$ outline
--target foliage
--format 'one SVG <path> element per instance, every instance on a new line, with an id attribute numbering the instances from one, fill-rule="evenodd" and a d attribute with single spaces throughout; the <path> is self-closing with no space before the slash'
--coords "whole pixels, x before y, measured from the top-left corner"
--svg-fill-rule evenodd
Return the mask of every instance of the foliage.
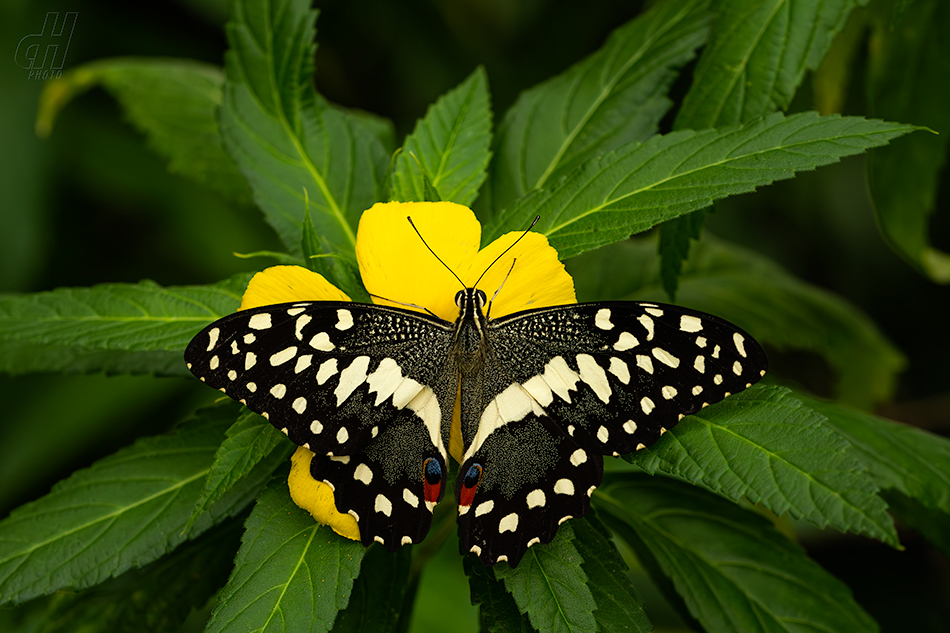
<path id="1" fill-rule="evenodd" d="M 453 538 L 454 512 L 441 506 L 426 543 L 394 554 L 342 539 L 292 504 L 285 481 L 290 445 L 262 419 L 231 403 L 205 406 L 170 430 L 159 429 L 81 469 L 0 521 L 0 604 L 26 603 L 0 615 L 6 630 L 177 630 L 195 609 L 207 631 L 407 630 L 438 605 L 420 586 L 442 556 L 463 569 L 483 631 L 650 631 L 653 626 L 634 574 L 644 568 L 684 623 L 706 631 L 874 631 L 879 626 L 847 587 L 796 544 L 789 524 L 853 533 L 901 548 L 894 516 L 949 552 L 947 532 L 934 527 L 950 522 L 950 440 L 872 415 L 873 407 L 891 399 L 905 358 L 859 307 L 792 274 L 768 257 L 704 233 L 703 211 L 718 202 L 873 149 L 869 177 L 881 233 L 914 268 L 936 282 L 950 280 L 945 255 L 930 243 L 927 221 L 935 206 L 948 126 L 947 110 L 922 94 L 930 77 L 947 89 L 946 43 L 936 36 L 950 25 L 950 13 L 939 0 L 896 3 L 894 14 L 860 0 L 663 1 L 613 31 L 601 48 L 561 73 L 523 92 L 493 126 L 491 73 L 480 67 L 437 100 L 397 146 L 393 122 L 331 103 L 314 88 L 317 13 L 306 0 L 235 1 L 230 11 L 224 69 L 183 59 L 107 58 L 72 68 L 45 86 L 36 129 L 47 136 L 64 105 L 96 84 L 108 91 L 170 169 L 239 208 L 251 199 L 278 240 L 280 261 L 309 265 L 355 297 L 366 296 L 354 271 L 355 230 L 360 214 L 378 200 L 442 199 L 472 205 L 484 227 L 483 244 L 540 216 L 537 227 L 568 261 L 581 299 L 675 299 L 738 323 L 778 356 L 807 351 L 835 373 L 834 401 L 817 400 L 800 385 L 800 375 L 780 362 L 767 382 L 685 419 L 656 445 L 612 465 L 587 517 L 565 523 L 552 543 L 531 549 L 516 570 L 501 563 L 490 569 L 439 547 Z M 0 371 L 10 374 L 118 372 L 187 378 L 180 354 L 195 332 L 236 309 L 249 275 L 239 273 L 212 284 L 113 283 L 0 296 Z M 816 70 L 815 96 L 825 111 L 840 89 L 842 51 L 866 25 L 876 42 L 868 78 L 873 114 L 915 125 L 807 110 L 802 81 Z"/>

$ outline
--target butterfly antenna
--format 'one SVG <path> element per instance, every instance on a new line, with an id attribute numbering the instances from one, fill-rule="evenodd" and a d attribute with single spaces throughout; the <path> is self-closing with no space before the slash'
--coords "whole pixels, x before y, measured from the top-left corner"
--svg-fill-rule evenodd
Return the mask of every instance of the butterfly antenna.
<path id="1" fill-rule="evenodd" d="M 410 216 L 406 217 L 412 227 L 420 238 L 422 242 L 426 247 L 445 268 L 457 279 L 464 289 L 466 285 L 458 276 L 435 252 L 427 243 L 418 229 L 413 222 Z"/>
<path id="2" fill-rule="evenodd" d="M 436 314 L 427 308 L 419 305 L 410 303 L 396 301 L 372 293 L 368 293 L 370 297 L 402 306 L 423 310 L 429 314 L 434 317 L 439 318 Z"/>
<path id="3" fill-rule="evenodd" d="M 500 291 L 505 284 L 511 273 L 515 265 L 517 259 L 516 257 L 513 261 L 511 266 L 503 281 L 496 290 L 488 304 L 486 312 L 486 319 L 490 319 L 490 312 L 494 301 L 498 295 Z"/>
<path id="4" fill-rule="evenodd" d="M 541 217 L 538 214 L 534 219 L 528 228 L 508 247 L 488 266 L 472 287 L 476 287 L 484 275 L 512 248 L 522 239 L 526 236 L 529 231 L 537 224 Z"/>

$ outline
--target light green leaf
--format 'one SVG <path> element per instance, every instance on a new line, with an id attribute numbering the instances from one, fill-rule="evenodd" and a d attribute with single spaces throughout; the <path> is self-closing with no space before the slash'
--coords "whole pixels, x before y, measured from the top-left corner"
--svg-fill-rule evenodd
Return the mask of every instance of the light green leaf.
<path id="1" fill-rule="evenodd" d="M 827 424 L 849 441 L 880 487 L 895 490 L 917 501 L 928 508 L 950 516 L 950 439 L 909 426 L 893 422 L 836 404 L 802 397 L 807 405 L 827 417 Z"/>
<path id="2" fill-rule="evenodd" d="M 871 154 L 869 165 L 869 180 L 876 213 L 881 231 L 897 252 L 934 281 L 950 284 L 950 255 L 931 246 L 929 237 L 931 218 L 935 207 L 950 136 L 950 110 L 945 105 L 950 97 L 950 44 L 945 36 L 950 28 L 950 5 L 943 0 L 925 0 L 908 7 L 896 28 L 886 15 L 877 15 L 870 50 L 869 83 L 870 107 L 875 116 L 894 117 L 928 127 L 938 133 L 913 135 L 890 147 Z"/>
<path id="3" fill-rule="evenodd" d="M 502 580 L 514 599 L 520 611 L 527 614 L 531 623 L 540 633 L 597 631 L 597 624 L 591 612 L 597 607 L 581 565 L 584 561 L 574 544 L 574 531 L 568 522 L 559 527 L 554 540 L 547 545 L 530 548 L 515 569 L 503 564 L 494 565 L 493 569 L 496 579 Z"/>
<path id="4" fill-rule="evenodd" d="M 19 373 L 39 371 L 73 371 L 150 372 L 175 375 L 188 375 L 181 355 L 189 340 L 205 325 L 237 309 L 250 275 L 239 275 L 218 284 L 207 286 L 162 287 L 149 281 L 132 284 L 104 284 L 86 288 L 64 288 L 42 293 L 19 295 L 0 295 L 0 371 Z"/>
<path id="5" fill-rule="evenodd" d="M 461 84 L 441 97 L 428 110 L 424 118 L 418 121 L 412 133 L 406 139 L 401 153 L 396 157 L 392 181 L 391 199 L 401 201 L 426 201 L 425 180 L 438 192 L 439 199 L 470 206 L 485 179 L 490 156 L 492 117 L 487 75 L 480 66 Z"/>
<path id="6" fill-rule="evenodd" d="M 224 75 L 220 67 L 189 60 L 150 58 L 114 58 L 88 63 L 70 70 L 45 85 L 41 98 L 37 123 L 37 134 L 45 137 L 50 133 L 55 117 L 68 101 L 92 87 L 100 84 L 119 101 L 132 124 L 146 135 L 152 148 L 168 160 L 169 170 L 208 186 L 234 200 L 249 202 L 251 197 L 247 182 L 225 150 L 218 128 L 217 112 L 221 102 Z"/>
<path id="7" fill-rule="evenodd" d="M 272 471 L 281 463 L 287 460 L 292 452 L 293 446 L 276 428 L 259 415 L 244 408 L 226 433 L 227 438 L 222 442 L 215 453 L 214 460 L 188 522 L 186 529 L 202 516 L 204 512 L 222 497 L 238 482 L 248 475 L 264 460 L 267 464 L 261 469 Z"/>
<path id="8" fill-rule="evenodd" d="M 308 0 L 277 0 L 267 3 L 240 0 L 233 3 L 231 20 L 226 27 L 230 49 L 226 55 L 226 79 L 221 114 L 221 130 L 225 145 L 250 184 L 256 202 L 291 254 L 300 255 L 301 224 L 305 208 L 303 189 L 308 190 L 316 231 L 325 237 L 335 252 L 352 253 L 355 243 L 355 227 L 361 213 L 381 198 L 383 174 L 389 162 L 378 136 L 359 117 L 330 106 L 313 88 L 314 24 L 317 17 Z"/>
<path id="9" fill-rule="evenodd" d="M 736 324 L 753 334 L 757 340 L 780 349 L 795 349 L 815 352 L 825 358 L 837 375 L 836 388 L 837 397 L 856 406 L 867 407 L 890 398 L 898 375 L 905 365 L 905 358 L 883 335 L 869 318 L 843 299 L 794 277 L 770 260 L 755 253 L 708 235 L 695 249 L 685 270 L 677 300 L 684 305 L 715 314 Z M 582 301 L 617 299 L 661 301 L 666 297 L 660 282 L 654 240 L 631 240 L 587 254 L 567 266 L 575 279 L 578 299 Z"/>
<path id="10" fill-rule="evenodd" d="M 614 632 L 624 631 L 649 633 L 655 629 L 643 609 L 643 601 L 637 593 L 628 575 L 628 567 L 611 541 L 610 533 L 591 512 L 587 516 L 572 523 L 576 537 L 574 543 L 583 559 L 582 568 L 589 580 L 589 586 L 597 606 L 593 613 L 599 631 Z"/>
<path id="11" fill-rule="evenodd" d="M 821 117 L 811 112 L 786 117 L 778 113 L 746 125 L 715 130 L 675 132 L 630 145 L 588 161 L 550 191 L 540 190 L 529 194 L 487 226 L 482 236 L 485 244 L 512 227 L 526 226 L 537 214 L 542 217 L 535 230 L 546 235 L 563 259 L 628 237 L 670 219 L 704 207 L 721 198 L 754 190 L 757 186 L 792 177 L 796 171 L 810 170 L 876 146 L 914 130 L 911 126 L 853 117 Z"/>
<path id="12" fill-rule="evenodd" d="M 825 55 L 835 35 L 842 30 L 853 7 L 868 4 L 866 0 L 730 0 L 718 3 L 710 41 L 697 66 L 692 87 L 685 98 L 674 125 L 676 129 L 704 129 L 748 122 L 777 110 L 787 109 L 807 69 L 815 70 Z"/>
<path id="13" fill-rule="evenodd" d="M 806 407 L 786 389 L 758 385 L 685 418 L 665 435 L 662 441 L 627 458 L 650 474 L 661 471 L 699 485 L 736 502 L 744 498 L 762 505 L 778 515 L 787 515 L 823 527 L 830 525 L 840 530 L 860 533 L 899 546 L 897 534 L 874 480 L 869 478 L 857 454 L 844 439 L 826 427 L 824 416 Z"/>
<path id="14" fill-rule="evenodd" d="M 144 565 L 174 549 L 187 538 L 193 537 L 245 507 L 258 493 L 271 474 L 259 470 L 244 479 L 205 513 L 186 534 L 184 528 L 227 426 L 234 418 L 237 407 L 230 404 L 205 410 L 171 434 L 143 439 L 77 472 L 55 486 L 48 495 L 15 510 L 0 523 L 0 603 L 18 602 L 66 587 L 77 589 L 92 586 L 135 567 Z"/>
<path id="15" fill-rule="evenodd" d="M 329 631 L 340 610 L 346 607 L 366 549 L 359 542 L 348 540 L 336 534 L 328 527 L 316 523 L 308 513 L 295 505 L 289 494 L 285 467 L 261 495 L 246 523 L 246 531 L 230 578 L 220 595 L 219 602 L 206 629 L 206 633 L 287 632 L 300 633 Z"/>
<path id="16" fill-rule="evenodd" d="M 511 206 L 518 198 L 537 188 L 550 187 L 585 161 L 631 142 L 644 140 L 657 132 L 659 121 L 673 104 L 665 95 L 677 74 L 677 69 L 690 60 L 708 33 L 708 0 L 672 0 L 656 3 L 649 11 L 614 31 L 601 49 L 557 76 L 524 92 L 506 114 L 499 128 L 491 177 L 492 205 L 496 213 Z"/>
<path id="17" fill-rule="evenodd" d="M 594 492 L 601 517 L 632 547 L 648 569 L 656 570 L 668 577 L 692 616 L 708 631 L 728 631 L 794 633 L 871 633 L 878 630 L 877 624 L 855 602 L 849 589 L 814 562 L 799 548 L 776 531 L 765 519 L 694 487 L 666 479 L 627 474 Z"/>

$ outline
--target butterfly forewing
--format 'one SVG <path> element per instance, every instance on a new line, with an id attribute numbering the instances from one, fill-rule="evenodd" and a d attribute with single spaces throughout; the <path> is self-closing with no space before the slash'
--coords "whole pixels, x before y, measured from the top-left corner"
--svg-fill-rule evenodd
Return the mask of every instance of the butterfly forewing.
<path id="1" fill-rule="evenodd" d="M 740 329 L 716 317 L 674 306 L 626 302 L 573 305 L 526 311 L 486 323 L 484 372 L 462 382 L 462 433 L 466 451 L 460 477 L 477 465 L 482 475 L 475 489 L 457 486 L 463 549 L 476 552 L 489 565 L 501 558 L 515 565 L 529 545 L 548 542 L 565 516 L 579 516 L 587 510 L 588 497 L 601 480 L 600 455 L 629 453 L 653 443 L 682 417 L 758 382 L 766 367 L 766 357 L 758 344 Z M 505 452 L 534 450 L 546 457 L 520 461 Z"/>
<path id="2" fill-rule="evenodd" d="M 261 414 L 296 443 L 317 453 L 310 468 L 316 479 L 327 482 L 341 494 L 335 494 L 338 510 L 356 515 L 364 544 L 378 539 L 392 549 L 407 541 L 418 542 L 428 529 L 433 504 L 425 501 L 442 495 L 444 483 L 426 488 L 424 469 L 428 459 L 444 478 L 446 470 L 448 429 L 459 379 L 448 353 L 453 327 L 447 322 L 405 310 L 342 302 L 299 302 L 245 310 L 219 320 L 197 335 L 188 346 L 184 357 L 191 371 L 203 381 Z"/>

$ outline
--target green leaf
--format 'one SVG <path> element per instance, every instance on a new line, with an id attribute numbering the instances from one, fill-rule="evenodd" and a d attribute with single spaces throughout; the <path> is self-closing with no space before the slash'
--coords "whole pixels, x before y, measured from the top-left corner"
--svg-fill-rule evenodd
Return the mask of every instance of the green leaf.
<path id="1" fill-rule="evenodd" d="M 487 75 L 480 66 L 460 85 L 444 95 L 429 108 L 424 118 L 418 121 L 412 133 L 406 139 L 401 153 L 396 157 L 392 180 L 392 199 L 400 201 L 427 201 L 425 182 L 426 177 L 438 194 L 438 199 L 470 206 L 485 179 L 490 156 L 492 117 Z"/>
<path id="2" fill-rule="evenodd" d="M 576 537 L 574 543 L 583 559 L 582 569 L 589 580 L 589 586 L 597 606 L 593 614 L 600 631 L 625 631 L 649 633 L 654 629 L 643 608 L 643 601 L 637 593 L 628 575 L 628 567 L 611 541 L 610 533 L 597 519 L 595 513 L 591 512 L 585 517 L 572 522 Z"/>
<path id="3" fill-rule="evenodd" d="M 527 551 L 516 569 L 499 564 L 493 568 L 496 579 L 502 580 L 514 599 L 520 611 L 527 614 L 532 625 L 541 633 L 568 631 L 575 632 L 596 631 L 597 625 L 592 613 L 596 605 L 581 565 L 584 561 L 574 544 L 574 532 L 569 522 L 561 525 L 553 541 L 547 545 L 533 547 Z"/>
<path id="4" fill-rule="evenodd" d="M 623 239 L 659 223 L 705 207 L 717 199 L 754 190 L 757 186 L 792 177 L 796 171 L 810 170 L 885 143 L 914 129 L 910 126 L 854 117 L 821 117 L 811 112 L 786 117 L 778 113 L 746 125 L 714 130 L 675 132 L 630 145 L 586 162 L 551 191 L 541 190 L 526 195 L 511 209 L 489 223 L 482 235 L 485 244 L 513 226 L 526 226 L 537 214 L 542 216 L 535 230 L 546 235 L 562 259 Z"/>
<path id="5" fill-rule="evenodd" d="M 293 445 L 274 427 L 259 415 L 244 409 L 226 432 L 227 439 L 222 442 L 215 453 L 214 460 L 188 522 L 186 529 L 202 516 L 204 512 L 226 494 L 231 488 L 254 470 L 260 462 L 266 461 L 266 465 L 261 469 L 272 471 L 281 463 L 287 460 L 292 452 Z"/>
<path id="6" fill-rule="evenodd" d="M 315 230 L 326 238 L 333 252 L 352 253 L 355 243 L 355 227 L 361 213 L 381 198 L 382 179 L 389 160 L 379 139 L 361 117 L 330 106 L 313 88 L 314 26 L 317 12 L 310 10 L 310 0 L 277 0 L 267 3 L 240 0 L 233 3 L 231 20 L 226 27 L 230 48 L 226 55 L 226 79 L 221 114 L 221 130 L 226 147 L 250 184 L 256 202 L 289 251 L 299 256 L 301 224 L 305 209 L 304 188 L 309 192 Z"/>
<path id="7" fill-rule="evenodd" d="M 705 219 L 705 211 L 698 211 L 671 220 L 661 225 L 658 247 L 661 261 L 661 277 L 663 288 L 671 301 L 675 299 L 683 263 L 688 258 L 692 241 L 698 241 L 701 237 Z"/>
<path id="8" fill-rule="evenodd" d="M 918 501 L 927 508 L 950 515 L 950 440 L 916 428 L 887 420 L 839 405 L 810 398 L 803 398 L 806 404 L 827 417 L 827 424 L 848 440 L 881 488 L 895 490 Z"/>
<path id="9" fill-rule="evenodd" d="M 355 257 L 340 253 L 333 253 L 332 246 L 327 239 L 316 231 L 313 225 L 309 210 L 309 204 L 307 204 L 303 221 L 303 228 L 301 240 L 301 246 L 303 257 L 309 269 L 320 274 L 338 288 L 347 294 L 352 301 L 370 303 L 370 298 L 361 281 Z"/>
<path id="10" fill-rule="evenodd" d="M 878 488 L 867 473 L 857 454 L 844 439 L 825 426 L 825 417 L 806 407 L 786 389 L 758 385 L 685 418 L 668 432 L 666 439 L 627 458 L 650 474 L 661 471 L 699 485 L 736 502 L 744 498 L 762 505 L 778 515 L 786 515 L 823 527 L 830 525 L 840 530 L 868 535 L 897 547 L 899 542 L 885 502 L 877 494 Z"/>
<path id="11" fill-rule="evenodd" d="M 96 85 L 101 85 L 119 101 L 131 123 L 147 136 L 152 149 L 168 160 L 169 170 L 208 186 L 231 199 L 249 203 L 251 196 L 247 183 L 224 147 L 218 127 L 217 112 L 221 103 L 224 74 L 219 67 L 190 60 L 143 58 L 114 58 L 88 63 L 70 70 L 45 85 L 41 96 L 36 132 L 43 137 L 48 136 L 56 116 L 68 101 Z"/>
<path id="12" fill-rule="evenodd" d="M 240 543 L 241 522 L 232 520 L 210 530 L 195 541 L 187 542 L 170 554 L 140 569 L 133 568 L 118 577 L 79 593 L 63 590 L 40 602 L 45 602 L 41 628 L 36 629 L 45 633 L 131 633 L 144 630 L 150 633 L 179 633 L 186 619 L 194 609 L 202 609 L 225 583 Z"/>
<path id="13" fill-rule="evenodd" d="M 463 557 L 464 570 L 469 580 L 472 604 L 479 607 L 480 630 L 490 633 L 531 633 L 535 631 L 527 615 L 520 612 L 517 604 L 502 582 L 496 579 L 492 569 L 481 564 L 474 555 L 467 555 Z"/>
<path id="14" fill-rule="evenodd" d="M 412 558 L 412 548 L 404 547 L 396 552 L 390 552 L 378 545 L 368 548 L 362 560 L 360 575 L 356 578 L 347 607 L 340 611 L 332 629 L 336 633 L 371 631 L 375 633 L 397 633 L 405 629 L 405 621 L 411 612 L 409 598 L 415 597 L 409 586 L 409 577 Z"/>
<path id="15" fill-rule="evenodd" d="M 628 474 L 594 492 L 601 515 L 621 538 L 631 545 L 648 569 L 657 570 L 668 577 L 692 616 L 708 631 L 840 632 L 845 633 L 878 631 L 877 625 L 855 602 L 849 589 L 806 556 L 803 551 L 775 530 L 764 518 L 691 486 L 665 479 Z"/>
<path id="16" fill-rule="evenodd" d="M 652 9 L 613 32 L 601 49 L 557 76 L 524 92 L 506 114 L 499 128 L 491 174 L 492 205 L 496 213 L 511 206 L 518 198 L 537 188 L 550 187 L 585 161 L 631 142 L 645 140 L 657 132 L 659 122 L 673 104 L 665 95 L 677 75 L 677 69 L 694 57 L 696 48 L 704 42 L 708 31 L 708 0 L 674 0 L 656 3 Z"/>
<path id="17" fill-rule="evenodd" d="M 866 0 L 731 0 L 717 3 L 717 12 L 709 44 L 701 56 L 694 75 L 693 85 L 684 100 L 674 125 L 675 129 L 705 129 L 747 122 L 777 110 L 787 109 L 807 69 L 815 70 L 824 57 L 835 35 L 842 30 L 853 7 L 868 4 Z"/>
<path id="18" fill-rule="evenodd" d="M 143 439 L 58 483 L 47 496 L 16 509 L 0 523 L 0 603 L 21 601 L 65 587 L 80 589 L 92 586 L 135 567 L 148 563 L 245 507 L 256 495 L 270 476 L 270 472 L 255 471 L 209 509 L 186 534 L 184 529 L 227 425 L 234 419 L 237 407 L 231 403 L 205 410 L 171 434 Z"/>
<path id="19" fill-rule="evenodd" d="M 677 300 L 684 305 L 718 315 L 746 329 L 762 342 L 779 349 L 795 349 L 813 351 L 826 359 L 838 376 L 835 388 L 837 397 L 855 406 L 866 407 L 888 399 L 893 392 L 898 374 L 905 365 L 905 358 L 883 335 L 869 318 L 844 300 L 822 289 L 799 280 L 765 257 L 708 235 L 695 249 L 684 271 Z M 631 240 L 584 256 L 567 267 L 574 277 L 579 300 L 632 299 L 646 301 L 661 301 L 666 297 L 660 279 L 653 240 Z"/>
<path id="20" fill-rule="evenodd" d="M 888 148 L 872 153 L 869 163 L 869 181 L 879 226 L 892 247 L 911 264 L 938 283 L 950 283 L 950 255 L 931 246 L 929 238 L 931 216 L 934 212 L 950 135 L 950 110 L 944 106 L 950 97 L 950 44 L 945 36 L 950 28 L 950 6 L 942 0 L 925 0 L 908 7 L 896 29 L 886 15 L 878 15 L 874 23 L 869 71 L 870 109 L 877 116 L 890 116 L 927 126 L 938 133 L 914 135 Z"/>
<path id="21" fill-rule="evenodd" d="M 309 514 L 295 505 L 288 493 L 286 468 L 281 470 L 259 498 L 246 524 L 246 529 L 231 577 L 221 593 L 218 604 L 206 629 L 207 633 L 256 631 L 309 632 L 329 631 L 340 610 L 346 607 L 366 549 L 358 542 L 340 537 L 329 528 L 315 522 Z"/>
<path id="22" fill-rule="evenodd" d="M 132 284 L 104 284 L 86 288 L 63 288 L 47 292 L 21 295 L 0 295 L 0 371 L 19 373 L 42 371 L 70 371 L 151 372 L 174 375 L 188 375 L 181 355 L 188 342 L 205 325 L 237 309 L 250 275 L 243 274 L 210 286 L 163 287 L 149 281 Z"/>

